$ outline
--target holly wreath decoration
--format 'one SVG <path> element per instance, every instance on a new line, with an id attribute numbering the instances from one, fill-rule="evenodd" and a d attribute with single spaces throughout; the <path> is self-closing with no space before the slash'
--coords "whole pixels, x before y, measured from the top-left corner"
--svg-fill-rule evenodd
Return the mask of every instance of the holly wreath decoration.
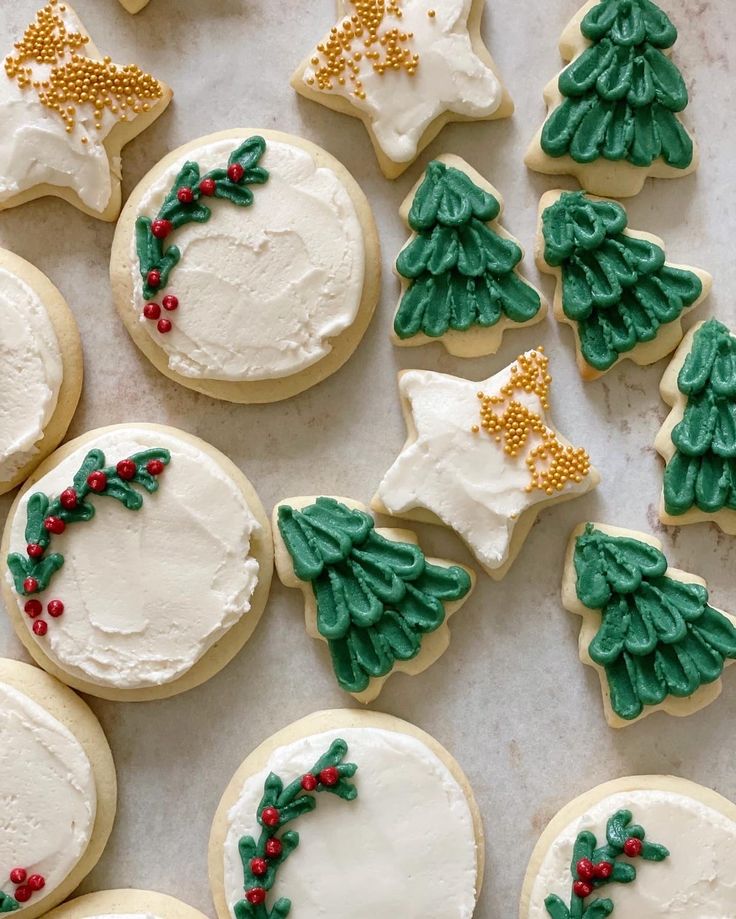
<path id="1" fill-rule="evenodd" d="M 15 886 L 14 897 L 0 890 L 0 913 L 7 913 L 19 910 L 22 904 L 30 900 L 34 893 L 38 892 L 44 888 L 46 883 L 44 876 L 38 873 L 30 874 L 24 867 L 15 867 L 9 873 L 9 880 Z"/>

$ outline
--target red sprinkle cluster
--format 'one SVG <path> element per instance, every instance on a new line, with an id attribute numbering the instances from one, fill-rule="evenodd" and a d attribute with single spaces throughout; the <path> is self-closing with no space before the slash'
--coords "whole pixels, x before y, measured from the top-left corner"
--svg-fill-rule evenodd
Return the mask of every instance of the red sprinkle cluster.
<path id="1" fill-rule="evenodd" d="M 9 878 L 12 884 L 17 885 L 14 894 L 14 899 L 19 903 L 25 903 L 32 897 L 33 893 L 37 892 L 43 889 L 45 885 L 45 878 L 40 874 L 32 874 L 29 876 L 26 869 L 21 867 L 16 867 L 10 871 Z"/>
<path id="2" fill-rule="evenodd" d="M 608 861 L 602 861 L 594 864 L 589 858 L 582 858 L 576 864 L 576 873 L 578 878 L 573 885 L 573 893 L 583 900 L 592 894 L 595 880 L 607 880 L 613 875 L 614 865 Z M 625 842 L 623 848 L 626 855 L 633 858 L 638 857 L 641 853 L 643 845 L 640 839 L 633 837 L 628 837 Z"/>

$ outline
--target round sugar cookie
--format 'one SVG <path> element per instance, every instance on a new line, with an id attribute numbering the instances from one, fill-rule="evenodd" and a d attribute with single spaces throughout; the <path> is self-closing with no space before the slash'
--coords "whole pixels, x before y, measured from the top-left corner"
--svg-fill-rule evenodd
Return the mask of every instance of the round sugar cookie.
<path id="1" fill-rule="evenodd" d="M 117 790 L 115 769 L 108 743 L 98 721 L 86 704 L 72 691 L 38 668 L 16 661 L 0 658 L 0 796 L 2 800 L 2 831 L 0 835 L 0 913 L 17 912 L 27 919 L 43 915 L 70 894 L 99 861 L 111 831 L 116 809 Z"/>
<path id="2" fill-rule="evenodd" d="M 459 765 L 437 741 L 413 725 L 389 715 L 366 711 L 334 710 L 315 713 L 277 732 L 250 754 L 234 775 L 219 804 L 210 836 L 209 867 L 211 885 L 218 919 L 250 915 L 249 908 L 261 904 L 274 916 L 285 916 L 293 902 L 293 915 L 306 919 L 336 915 L 354 919 L 408 915 L 431 919 L 471 919 L 482 882 L 485 849 L 481 819 L 471 788 Z"/>
<path id="3" fill-rule="evenodd" d="M 130 889 L 121 889 L 95 892 L 71 900 L 49 913 L 46 919 L 122 919 L 206 919 L 204 914 L 173 897 L 153 891 Z"/>
<path id="4" fill-rule="evenodd" d="M 355 350 L 371 319 L 380 291 L 380 253 L 377 233 L 369 202 L 349 172 L 329 153 L 301 138 L 273 131 L 233 129 L 196 139 L 169 154 L 146 175 L 130 196 L 117 227 L 111 255 L 111 277 L 115 304 L 135 343 L 162 373 L 185 386 L 215 398 L 242 403 L 264 403 L 288 398 L 318 383 L 336 371 Z"/>
<path id="5" fill-rule="evenodd" d="M 11 507 L 2 542 L 4 598 L 18 636 L 39 665 L 76 689 L 107 699 L 131 701 L 168 697 L 198 685 L 223 668 L 249 639 L 265 606 L 272 574 L 273 553 L 269 523 L 255 490 L 236 466 L 215 448 L 177 428 L 133 423 L 96 429 L 64 445 L 38 469 Z"/>
<path id="6" fill-rule="evenodd" d="M 518 919 L 564 919 L 571 916 L 600 918 L 610 915 L 640 919 L 658 919 L 665 916 L 680 919 L 723 919 L 734 914 L 735 892 L 733 867 L 736 862 L 736 805 L 715 792 L 685 779 L 661 775 L 631 776 L 602 784 L 570 802 L 551 820 L 533 851 L 523 886 Z"/>
<path id="7" fill-rule="evenodd" d="M 47 455 L 55 449 L 64 437 L 78 404 L 82 385 L 83 361 L 79 333 L 72 313 L 60 292 L 39 269 L 13 253 L 0 248 L 0 495 L 19 485 Z"/>

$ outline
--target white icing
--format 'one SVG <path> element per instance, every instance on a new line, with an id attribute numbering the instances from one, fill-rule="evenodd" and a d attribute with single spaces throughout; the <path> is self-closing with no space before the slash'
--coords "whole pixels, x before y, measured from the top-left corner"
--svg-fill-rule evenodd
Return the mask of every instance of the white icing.
<path id="1" fill-rule="evenodd" d="M 173 330 L 164 335 L 142 313 L 144 302 L 135 238 L 131 238 L 131 274 L 134 292 L 132 305 L 149 335 L 166 352 L 170 369 L 186 377 L 235 381 L 275 379 L 302 371 L 325 357 L 331 350 L 330 340 L 351 325 L 356 318 L 362 298 L 365 264 L 364 237 L 353 201 L 338 175 L 327 167 L 318 167 L 308 151 L 285 142 L 269 141 L 260 163 L 270 174 L 266 184 L 252 186 L 254 201 L 246 208 L 213 197 L 206 200 L 213 213 L 208 222 L 183 225 L 168 239 L 181 250 L 181 260 L 171 273 L 165 293 L 175 294 L 181 306 L 172 314 Z M 137 213 L 154 218 L 184 161 L 196 161 L 202 173 L 224 165 L 241 140 L 227 138 L 190 151 L 156 179 L 141 200 Z"/>
<path id="2" fill-rule="evenodd" d="M 53 548 L 66 559 L 41 598 L 44 604 L 54 597 L 62 600 L 66 608 L 62 617 L 48 620 L 48 634 L 38 639 L 46 652 L 65 672 L 100 685 L 124 689 L 161 685 L 185 674 L 206 651 L 250 610 L 250 600 L 258 579 L 258 561 L 250 555 L 250 540 L 260 528 L 239 487 L 210 455 L 168 433 L 132 427 L 114 430 L 85 443 L 40 480 L 32 490 L 55 496 L 68 487 L 88 450 L 100 447 L 110 465 L 141 450 L 157 446 L 171 450 L 171 462 L 160 476 L 158 492 L 145 493 L 142 509 L 129 511 L 118 501 L 102 496 L 89 497 L 97 511 L 92 521 L 69 524 L 64 533 L 53 537 Z M 11 550 L 25 552 L 24 531 L 27 499 L 25 495 L 11 524 Z M 29 630 L 33 621 L 23 616 Z M 17 599 L 22 611 L 24 598 Z"/>
<path id="3" fill-rule="evenodd" d="M 288 825 L 300 833 L 300 844 L 280 868 L 268 901 L 273 904 L 280 895 L 291 900 L 294 919 L 324 919 L 344 915 L 348 903 L 350 919 L 383 919 L 394 915 L 426 919 L 471 919 L 475 904 L 476 850 L 473 821 L 465 793 L 442 761 L 419 740 L 404 734 L 373 728 L 345 728 L 307 737 L 276 749 L 269 759 L 267 768 L 246 780 L 239 798 L 229 812 L 224 858 L 225 897 L 230 908 L 243 897 L 243 872 L 237 842 L 246 833 L 258 839 L 260 831 L 256 818 L 266 776 L 272 770 L 287 783 L 311 768 L 337 736 L 348 742 L 347 761 L 359 765 L 355 780 L 359 797 L 349 802 L 330 794 L 318 794 L 317 809 Z"/>
<path id="4" fill-rule="evenodd" d="M 37 452 L 37 445 L 55 410 L 63 374 L 62 357 L 55 331 L 44 305 L 37 293 L 24 280 L 0 267 L 0 482 L 8 482 Z"/>
<path id="5" fill-rule="evenodd" d="M 732 919 L 736 914 L 736 823 L 719 812 L 692 798 L 673 792 L 641 790 L 611 795 L 596 803 L 581 817 L 572 822 L 557 838 L 543 859 L 531 892 L 530 907 L 524 919 L 549 919 L 543 900 L 550 894 L 557 894 L 566 904 L 570 902 L 571 877 L 570 872 L 571 850 L 578 832 L 588 829 L 596 835 L 600 845 L 605 839 L 606 820 L 619 809 L 632 811 L 634 821 L 644 827 L 647 839 L 665 845 L 671 854 L 664 862 L 632 861 L 637 871 L 637 879 L 629 884 L 609 884 L 600 891 L 600 896 L 610 897 L 614 904 L 614 915 L 624 919 Z"/>
<path id="6" fill-rule="evenodd" d="M 159 919 L 161 918 L 149 913 L 115 913 L 113 914 L 97 914 L 83 917 L 85 919 Z"/>
<path id="7" fill-rule="evenodd" d="M 93 770 L 84 750 L 72 733 L 37 703 L 7 684 L 0 682 L 0 867 L 0 891 L 13 896 L 16 886 L 6 877 L 12 868 L 23 867 L 30 874 L 41 874 L 45 879 L 44 895 L 51 893 L 72 871 L 86 850 L 92 835 L 96 811 L 96 791 Z M 36 893 L 22 908 L 37 904 L 40 894 Z"/>
<path id="8" fill-rule="evenodd" d="M 404 448 L 379 485 L 377 496 L 391 513 L 399 515 L 414 508 L 423 508 L 432 512 L 466 541 L 483 565 L 493 569 L 502 566 L 508 557 L 511 540 L 520 515 L 549 496 L 542 491 L 526 492 L 530 479 L 523 449 L 514 457 L 507 455 L 495 438 L 484 431 L 473 433 L 471 428 L 480 423 L 478 391 L 495 395 L 511 379 L 511 367 L 507 367 L 485 382 L 474 382 L 435 372 L 412 370 L 401 375 L 399 387 L 402 398 L 408 401 L 417 434 L 416 440 Z M 532 393 L 516 392 L 513 398 L 538 414 L 550 429 L 554 431 L 538 396 Z M 568 481 L 562 494 L 582 495 L 594 486 L 589 475 L 579 483 Z M 530 434 L 529 445 L 534 447 L 539 441 L 538 435 Z"/>
<path id="9" fill-rule="evenodd" d="M 501 104 L 503 92 L 499 79 L 473 49 L 467 23 L 473 0 L 400 0 L 401 20 L 387 13 L 379 34 L 394 28 L 414 36 L 406 45 L 411 54 L 419 54 L 419 63 L 413 76 L 402 69 L 377 73 L 367 59 L 359 71 L 366 99 L 354 95 L 355 84 L 347 78 L 342 86 L 333 79 L 333 90 L 323 90 L 345 97 L 360 111 L 367 115 L 378 143 L 388 158 L 397 163 L 409 162 L 416 157 L 419 142 L 424 132 L 436 118 L 446 111 L 473 118 L 482 118 L 493 114 Z M 308 64 L 301 79 L 311 89 L 318 89 L 314 72 L 325 60 L 320 56 L 320 65 Z M 363 45 L 356 39 L 352 44 L 352 52 Z M 355 7 L 348 1 L 346 11 L 353 15 Z M 430 10 L 436 11 L 434 16 L 428 16 Z"/>

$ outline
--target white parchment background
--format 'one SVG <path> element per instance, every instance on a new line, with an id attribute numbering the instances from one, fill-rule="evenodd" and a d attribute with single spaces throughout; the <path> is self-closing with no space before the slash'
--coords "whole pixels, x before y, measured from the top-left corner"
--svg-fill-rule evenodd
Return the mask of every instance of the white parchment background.
<path id="1" fill-rule="evenodd" d="M 75 313 L 84 340 L 86 384 L 70 435 L 113 422 L 146 421 L 175 425 L 201 436 L 229 455 L 252 479 L 268 510 L 282 497 L 323 492 L 367 500 L 405 438 L 394 381 L 397 369 L 419 366 L 481 379 L 541 341 L 551 355 L 553 410 L 561 431 L 589 449 L 604 478 L 598 492 L 544 513 L 508 577 L 499 585 L 481 575 L 478 589 L 452 624 L 453 642 L 445 656 L 421 677 L 393 676 L 374 707 L 413 721 L 433 734 L 457 756 L 472 782 L 486 822 L 488 870 L 477 919 L 515 916 L 524 867 L 540 830 L 561 804 L 597 783 L 632 772 L 673 772 L 736 797 L 736 668 L 726 673 L 723 696 L 708 709 L 683 721 L 659 714 L 618 734 L 604 725 L 597 676 L 577 660 L 578 619 L 563 611 L 558 598 L 563 554 L 570 528 L 585 518 L 656 533 L 664 541 L 671 563 L 707 578 L 715 605 L 736 611 L 736 540 L 707 525 L 664 530 L 656 515 L 663 466 L 650 445 L 666 411 L 657 389 L 666 362 L 642 370 L 627 362 L 596 383 L 583 386 L 574 367 L 571 333 L 553 323 L 508 335 L 498 356 L 472 361 L 451 360 L 439 347 L 397 351 L 387 341 L 398 289 L 389 267 L 406 236 L 396 208 L 431 155 L 457 152 L 487 176 L 506 196 L 505 225 L 531 249 L 538 197 L 556 181 L 526 172 L 522 154 L 543 116 L 542 87 L 560 68 L 557 39 L 578 0 L 494 0 L 487 5 L 484 33 L 518 108 L 512 120 L 448 127 L 413 167 L 394 184 L 381 177 L 362 124 L 297 97 L 288 85 L 291 70 L 334 21 L 334 0 L 152 0 L 146 11 L 132 18 L 113 0 L 76 0 L 75 5 L 101 50 L 119 63 L 136 62 L 175 87 L 171 109 L 123 152 L 125 193 L 169 150 L 201 134 L 237 126 L 273 128 L 298 133 L 326 147 L 349 167 L 374 204 L 384 250 L 384 292 L 375 320 L 353 359 L 332 379 L 292 400 L 266 407 L 236 407 L 197 395 L 162 378 L 134 347 L 112 307 L 108 281 L 108 260 L 113 228 L 49 198 L 0 215 L 0 243 L 35 263 L 61 288 Z M 316 709 L 351 704 L 337 688 L 323 646 L 305 637 L 300 594 L 274 584 L 270 603 L 254 638 L 225 671 L 202 687 L 170 701 L 135 705 L 90 701 L 111 742 L 120 778 L 119 813 L 110 844 L 82 890 L 132 886 L 169 892 L 212 915 L 206 872 L 208 828 L 222 790 L 245 755 L 272 731 Z M 628 207 L 632 226 L 664 236 L 671 260 L 703 266 L 716 276 L 713 295 L 687 322 L 712 314 L 736 322 L 733 240 L 736 236 L 733 106 L 736 24 L 730 0 L 664 0 L 681 33 L 674 54 L 692 92 L 687 118 L 700 140 L 703 161 L 699 173 L 683 180 L 651 183 Z M 41 0 L 0 0 L 0 32 L 3 54 L 30 20 Z M 433 554 L 471 562 L 451 533 L 427 526 L 421 536 Z M 0 617 L 0 654 L 26 659 L 4 615 Z M 524 264 L 530 277 L 538 279 L 529 254 Z M 1 522 L 11 501 L 0 499 Z M 551 297 L 549 277 L 540 284 Z"/>

